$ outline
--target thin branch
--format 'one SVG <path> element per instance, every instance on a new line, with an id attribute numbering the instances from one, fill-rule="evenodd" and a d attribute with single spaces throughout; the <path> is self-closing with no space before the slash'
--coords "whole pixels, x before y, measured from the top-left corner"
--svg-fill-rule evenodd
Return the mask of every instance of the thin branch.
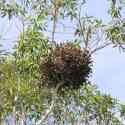
<path id="1" fill-rule="evenodd" d="M 81 11 L 82 7 L 81 9 L 82 6 L 81 4 L 78 16 L 78 23 L 79 21 L 80 30 L 82 34 L 83 42 L 85 42 L 84 30 L 82 26 L 81 19 Z"/>
<path id="2" fill-rule="evenodd" d="M 86 50 L 89 46 L 89 41 L 91 34 L 91 27 L 89 25 L 88 28 L 86 35 L 85 46 Z"/>
<path id="3" fill-rule="evenodd" d="M 59 7 L 56 3 L 56 0 L 54 0 L 54 4 L 53 2 L 54 7 L 53 10 L 54 8 L 53 17 L 53 22 L 52 35 L 52 43 L 54 43 L 55 34 L 56 28 L 57 19 Z"/>
<path id="4" fill-rule="evenodd" d="M 51 105 L 49 109 L 45 114 L 43 118 L 40 119 L 42 120 L 40 120 L 35 124 L 38 125 L 39 125 L 47 119 L 49 115 L 52 111 L 54 107 L 54 105 L 56 101 L 55 96 L 56 98 L 59 88 L 65 83 L 61 82 L 63 83 L 58 84 L 55 89 L 53 95 L 53 99 Z"/>
<path id="5" fill-rule="evenodd" d="M 90 55 L 93 54 L 98 51 L 112 44 L 113 43 L 107 43 L 102 45 L 101 45 L 93 50 L 91 51 Z"/>

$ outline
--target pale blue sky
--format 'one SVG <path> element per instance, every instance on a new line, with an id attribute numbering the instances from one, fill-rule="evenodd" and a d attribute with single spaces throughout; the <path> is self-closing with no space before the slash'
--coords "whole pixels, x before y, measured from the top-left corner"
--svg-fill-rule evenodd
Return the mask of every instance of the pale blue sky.
<path id="1" fill-rule="evenodd" d="M 94 66 L 93 71 L 94 71 L 92 79 L 99 87 L 102 91 L 110 94 L 114 97 L 116 97 L 122 101 L 123 102 L 125 102 L 125 67 L 124 69 L 125 61 L 125 53 L 121 53 L 117 50 L 119 49 L 113 49 L 110 47 L 107 48 L 100 51 L 93 57 L 94 59 Z M 110 18 L 107 13 L 108 5 L 107 0 L 88 0 L 88 4 L 86 5 L 84 10 L 86 11 L 88 15 L 96 16 L 97 17 L 101 19 L 105 22 L 107 22 Z M 12 40 L 17 38 L 19 32 L 19 28 L 16 28 L 22 25 L 20 23 L 16 24 L 16 20 L 15 22 L 10 21 L 10 22 L 5 19 L 0 19 L 0 35 L 5 35 L 5 34 L 7 30 L 7 34 L 9 40 L 4 40 L 4 44 L 5 48 L 10 48 L 11 45 L 12 47 Z M 61 37 L 62 38 L 68 39 L 73 35 L 67 33 L 62 36 L 58 34 L 56 35 L 57 39 Z M 69 23 L 66 24 L 69 25 Z"/>
<path id="2" fill-rule="evenodd" d="M 124 69 L 125 61 L 125 53 L 120 53 L 118 49 L 112 49 L 111 47 L 107 47 L 109 48 L 104 49 L 97 53 L 94 57 L 95 61 L 94 66 L 94 70 L 93 79 L 97 84 L 101 90 L 107 93 L 109 93 L 115 97 L 119 98 L 121 101 L 125 102 L 125 67 Z M 88 11 L 89 14 L 100 18 L 104 20 L 104 21 L 108 21 L 110 18 L 108 14 L 107 15 L 107 10 L 109 5 L 107 2 L 107 0 L 94 0 L 94 3 L 93 0 L 89 0 L 88 7 L 89 8 Z"/>

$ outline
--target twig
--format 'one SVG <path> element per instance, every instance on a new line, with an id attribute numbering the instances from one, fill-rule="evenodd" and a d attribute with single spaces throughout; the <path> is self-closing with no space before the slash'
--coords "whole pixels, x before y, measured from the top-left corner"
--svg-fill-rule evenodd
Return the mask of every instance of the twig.
<path id="1" fill-rule="evenodd" d="M 98 47 L 91 51 L 90 55 L 106 47 L 112 44 L 113 43 L 108 43 L 104 44 Z"/>
<path id="2" fill-rule="evenodd" d="M 55 98 L 57 95 L 59 88 L 65 83 L 61 82 L 63 83 L 58 84 L 56 87 L 55 91 L 53 95 L 54 99 L 53 97 L 52 103 L 49 109 L 45 114 L 43 118 L 36 123 L 36 125 L 39 125 L 47 119 L 49 115 L 52 111 L 55 103 L 56 102 Z"/>
<path id="3" fill-rule="evenodd" d="M 78 20 L 80 28 L 80 30 L 82 34 L 83 42 L 85 42 L 84 30 L 82 26 L 81 19 L 81 5 L 80 8 L 78 16 Z"/>
<path id="4" fill-rule="evenodd" d="M 52 35 L 52 43 L 54 43 L 55 33 L 56 29 L 56 25 L 58 13 L 59 7 L 56 3 L 56 0 L 54 0 L 54 4 L 53 2 L 54 7 L 53 10 L 54 8 L 53 17 L 53 22 Z"/>

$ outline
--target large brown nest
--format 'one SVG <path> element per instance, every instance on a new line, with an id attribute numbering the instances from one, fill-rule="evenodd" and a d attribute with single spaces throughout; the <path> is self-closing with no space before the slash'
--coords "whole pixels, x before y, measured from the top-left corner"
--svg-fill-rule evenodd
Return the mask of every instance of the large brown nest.
<path id="1" fill-rule="evenodd" d="M 63 88 L 69 88 L 78 89 L 83 83 L 87 82 L 88 77 L 91 72 L 91 68 L 92 64 L 91 57 L 88 51 L 84 50 L 81 49 L 76 47 L 69 43 L 65 43 L 67 44 L 61 44 L 56 46 L 55 49 L 51 50 L 49 56 L 48 56 L 42 61 L 41 65 L 42 81 L 43 85 L 45 85 L 49 87 L 55 87 L 61 83 L 63 83 L 64 84 L 60 87 Z"/>

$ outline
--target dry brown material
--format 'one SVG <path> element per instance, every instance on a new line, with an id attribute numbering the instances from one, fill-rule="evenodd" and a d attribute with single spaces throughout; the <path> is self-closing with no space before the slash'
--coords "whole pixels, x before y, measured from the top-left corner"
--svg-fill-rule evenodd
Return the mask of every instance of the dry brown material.
<path id="1" fill-rule="evenodd" d="M 63 82 L 63 86 L 62 87 L 77 89 L 84 83 L 87 82 L 88 77 L 91 72 L 91 68 L 92 64 L 91 57 L 89 54 L 89 52 L 84 50 L 84 51 L 79 48 L 76 47 L 69 43 L 65 43 L 67 44 L 61 44 L 56 46 L 56 48 L 52 51 L 50 52 L 49 56 L 44 59 L 41 64 L 42 81 L 43 85 L 45 85 L 49 87 L 55 87 L 59 84 Z"/>

